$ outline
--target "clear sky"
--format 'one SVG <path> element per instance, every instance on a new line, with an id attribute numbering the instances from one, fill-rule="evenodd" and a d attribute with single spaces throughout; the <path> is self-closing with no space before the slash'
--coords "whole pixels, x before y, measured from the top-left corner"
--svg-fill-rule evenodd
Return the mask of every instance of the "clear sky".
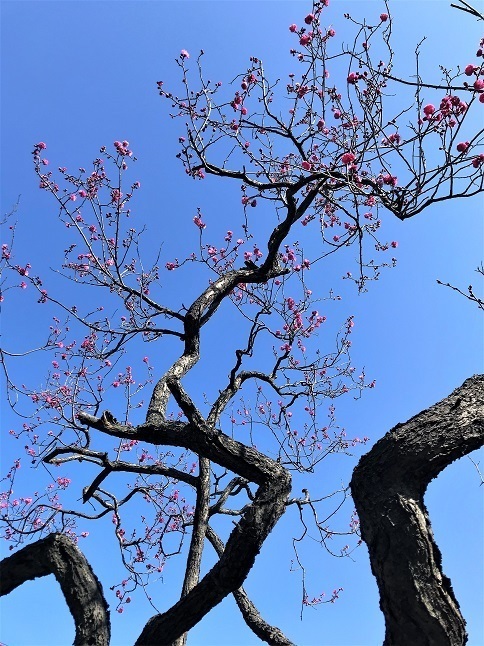
<path id="1" fill-rule="evenodd" d="M 293 46 L 287 26 L 301 22 L 311 5 L 301 0 L 137 1 L 2 1 L 2 147 L 1 151 L 2 213 L 8 212 L 19 197 L 17 252 L 41 270 L 63 257 L 55 203 L 38 190 L 31 162 L 32 144 L 45 140 L 53 168 L 87 166 L 102 145 L 127 138 L 138 159 L 135 174 L 142 184 L 136 206 L 150 233 L 163 243 L 163 261 L 190 253 L 196 237 L 191 220 L 198 206 L 214 226 L 233 228 L 240 195 L 215 182 L 189 182 L 175 156 L 183 124 L 171 121 L 156 89 L 156 81 L 163 80 L 168 88 L 179 82 L 175 60 L 182 48 L 195 52 L 205 49 L 208 74 L 215 80 L 229 81 L 247 68 L 249 55 L 264 59 L 267 73 L 284 79 L 295 63 L 287 51 Z M 405 223 L 385 216 L 386 238 L 398 240 L 398 265 L 359 297 L 341 279 L 341 265 L 318 277 L 325 292 L 331 287 L 344 296 L 334 313 L 339 319 L 355 314 L 354 360 L 376 379 L 378 385 L 360 400 L 338 404 L 338 416 L 350 435 L 368 435 L 373 443 L 398 422 L 402 422 L 442 398 L 483 367 L 482 313 L 461 297 L 436 283 L 436 278 L 462 287 L 479 282 L 474 271 L 483 258 L 483 199 L 444 203 Z M 300 622 L 301 575 L 291 571 L 291 537 L 297 533 L 295 514 L 287 513 L 269 538 L 245 586 L 266 620 L 278 626 L 298 644 L 316 646 L 372 646 L 383 641 L 383 619 L 378 607 L 378 595 L 364 546 L 353 554 L 353 559 L 335 559 L 311 543 L 305 549 L 310 594 L 345 588 L 338 602 L 307 609 Z M 472 462 L 464 457 L 431 484 L 426 499 L 437 542 L 443 553 L 444 572 L 450 577 L 469 627 L 470 646 L 484 646 L 483 539 L 482 487 Z M 395 0 L 392 4 L 397 69 L 411 71 L 415 44 L 427 35 L 422 51 L 422 75 L 430 79 L 438 75 L 438 67 L 471 63 L 481 34 L 478 23 L 443 0 Z M 73 641 L 73 623 L 52 577 L 23 586 L 0 602 L 0 641 L 10 646 L 62 646 Z M 260 643 L 245 626 L 232 599 L 225 600 L 190 633 L 189 644 L 244 645 Z M 43 337 L 44 314 L 27 298 L 13 295 L 3 310 L 2 345 L 11 350 L 24 350 Z M 80 545 L 103 583 L 109 603 L 116 601 L 109 587 L 122 577 L 112 574 L 117 554 L 111 538 L 89 525 L 90 536 Z M 112 612 L 114 646 L 133 644 L 152 610 L 140 595 L 123 615 Z M 349 29 L 342 12 L 378 16 L 385 6 L 377 0 L 334 0 L 326 11 L 327 21 L 341 35 Z M 21 423 L 2 402 L 2 477 L 23 450 L 5 435 Z M 336 485 L 347 483 L 360 450 L 353 459 L 338 455 L 318 477 Z M 177 598 L 180 573 L 176 565 L 152 593 L 162 610 Z M 204 340 L 204 348 L 214 356 L 221 330 L 215 325 Z M 24 474 L 23 496 L 44 476 L 40 470 Z M 177 294 L 179 275 L 167 275 L 166 294 Z M 40 383 L 46 362 L 42 357 L 30 367 Z M 476 117 L 475 128 L 482 127 L 483 115 Z M 78 491 L 87 483 L 77 481 Z"/>

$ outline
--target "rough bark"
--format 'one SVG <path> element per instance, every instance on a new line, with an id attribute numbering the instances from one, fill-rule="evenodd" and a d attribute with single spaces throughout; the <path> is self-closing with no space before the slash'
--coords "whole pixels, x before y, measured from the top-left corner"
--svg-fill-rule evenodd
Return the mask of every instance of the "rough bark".
<path id="1" fill-rule="evenodd" d="M 368 546 L 372 570 L 377 580 L 380 593 L 380 605 L 386 622 L 385 646 L 459 646 L 467 642 L 465 622 L 462 616 L 449 579 L 442 573 L 441 554 L 434 540 L 423 496 L 430 481 L 455 460 L 482 446 L 484 442 L 484 374 L 469 378 L 447 398 L 389 431 L 360 461 L 353 474 L 351 488 L 361 525 L 361 536 Z"/>
<path id="2" fill-rule="evenodd" d="M 205 423 L 179 386 L 176 401 L 191 421 L 187 423 L 167 421 L 148 423 L 133 427 L 122 425 L 107 410 L 100 418 L 84 413 L 79 413 L 78 418 L 80 422 L 109 435 L 126 438 L 134 438 L 157 445 L 185 447 L 246 479 L 259 485 L 251 504 L 247 506 L 240 521 L 234 527 L 227 542 L 223 555 L 217 563 L 188 594 L 165 613 L 152 617 L 147 623 L 136 643 L 138 646 L 156 644 L 171 644 L 200 621 L 206 614 L 229 594 L 240 587 L 251 569 L 263 543 L 285 510 L 287 499 L 291 490 L 291 474 L 277 462 L 253 448 L 237 441 Z"/>
<path id="3" fill-rule="evenodd" d="M 102 587 L 85 557 L 71 540 L 62 534 L 53 533 L 43 539 L 28 545 L 9 557 L 1 560 L 0 596 L 8 594 L 25 582 L 43 576 L 54 574 L 60 585 L 75 624 L 76 630 L 74 646 L 108 646 L 110 639 L 110 620 L 108 606 L 104 597 Z"/>
<path id="4" fill-rule="evenodd" d="M 274 646 L 294 646 L 294 644 L 284 635 L 280 629 L 269 624 L 264 620 L 255 606 L 249 598 L 243 587 L 234 591 L 233 595 L 241 613 L 248 627 L 263 641 Z M 206 535 L 220 558 L 224 550 L 224 544 L 210 526 L 207 527 Z"/>
<path id="5" fill-rule="evenodd" d="M 275 472 L 274 478 L 259 487 L 254 500 L 232 532 L 227 542 L 223 555 L 215 565 L 187 595 L 165 613 L 151 618 L 146 625 L 136 643 L 137 646 L 146 646 L 154 644 L 170 644 L 194 626 L 214 607 L 228 595 L 240 587 L 251 569 L 264 541 L 285 510 L 285 502 L 290 491 L 290 475 L 282 468 L 279 473 Z"/>
<path id="6" fill-rule="evenodd" d="M 210 461 L 200 456 L 199 461 L 199 474 L 197 488 L 197 497 L 192 534 L 187 562 L 186 571 L 181 594 L 181 598 L 187 595 L 189 591 L 195 587 L 199 580 L 201 564 L 209 516 L 210 490 Z M 185 633 L 175 641 L 173 646 L 186 646 L 188 633 Z"/>

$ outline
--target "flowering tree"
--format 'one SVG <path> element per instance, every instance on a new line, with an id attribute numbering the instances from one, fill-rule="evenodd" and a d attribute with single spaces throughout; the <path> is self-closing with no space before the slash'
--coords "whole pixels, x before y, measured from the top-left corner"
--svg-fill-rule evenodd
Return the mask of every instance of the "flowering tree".
<path id="1" fill-rule="evenodd" d="M 228 594 L 233 594 L 248 626 L 267 643 L 290 644 L 282 632 L 266 623 L 241 588 L 266 538 L 288 507 L 297 508 L 303 528 L 311 521 L 324 546 L 335 533 L 328 518 L 320 519 L 319 509 L 327 495 L 311 495 L 305 481 L 328 458 L 368 439 L 349 438 L 336 422 L 334 400 L 351 392 L 356 397 L 376 384 L 353 365 L 350 354 L 353 317 L 343 321 L 330 348 L 319 336 L 335 293 L 315 294 L 310 285 L 311 268 L 330 261 L 335 252 L 354 261 L 344 277 L 363 293 L 385 268 L 395 265 L 396 240 L 386 240 L 381 215 L 385 211 L 403 221 L 442 201 L 476 195 L 484 188 L 483 130 L 469 133 L 468 114 L 484 108 L 483 41 L 473 60 L 429 83 L 420 77 L 418 48 L 416 77 L 408 81 L 394 76 L 390 10 L 362 22 L 346 15 L 355 32 L 352 47 L 336 46 L 336 31 L 324 27 L 329 1 L 315 2 L 300 26 L 292 24 L 296 70 L 284 84 L 270 80 L 256 57 L 229 87 L 206 80 L 202 68 L 203 52 L 195 58 L 183 49 L 177 61 L 182 85 L 176 92 L 159 81 L 157 90 L 170 106 L 171 116 L 187 123 L 178 154 L 187 175 L 199 182 L 212 176 L 240 185 L 242 222 L 216 237 L 199 210 L 192 220 L 200 235 L 199 249 L 183 258 L 151 259 L 142 248 L 144 231 L 133 227 L 133 206 L 142 184 L 127 179 L 134 156 L 128 141 L 117 141 L 94 160 L 91 170 L 50 172 L 44 141 L 34 145 L 33 161 L 40 188 L 53 196 L 68 239 L 60 272 L 78 296 L 76 303 L 56 295 L 44 279 L 13 257 L 13 238 L 2 245 L 3 295 L 15 287 L 36 289 L 39 303 L 56 309 L 42 352 L 49 356 L 50 370 L 41 389 L 10 378 L 8 351 L 1 352 L 11 405 L 26 417 L 21 428 L 10 433 L 23 441 L 32 466 L 45 465 L 48 481 L 29 497 L 15 497 L 20 460 L 7 473 L 1 498 L 4 537 L 17 552 L 4 561 L 3 594 L 27 579 L 54 571 L 62 585 L 77 627 L 77 643 L 109 643 L 109 620 L 101 587 L 75 544 L 89 521 L 109 517 L 126 575 L 113 585 L 121 613 L 137 589 L 144 590 L 158 579 L 174 555 L 186 555 L 186 571 L 179 603 L 150 619 L 136 643 L 184 643 L 188 631 Z M 387 643 L 398 643 L 409 616 L 416 617 L 408 643 L 418 643 L 421 635 L 435 636 L 435 643 L 464 643 L 464 624 L 450 586 L 444 586 L 437 604 L 434 593 L 442 578 L 436 545 L 428 540 L 435 563 L 427 575 L 426 595 L 414 593 L 421 556 L 410 551 L 419 538 L 430 534 L 421 499 L 429 480 L 453 460 L 483 444 L 482 415 L 478 403 L 483 380 L 476 379 L 430 411 L 435 433 L 423 432 L 416 456 L 406 444 L 406 434 L 393 429 L 383 446 L 400 465 L 402 489 L 417 458 L 423 462 L 408 499 L 420 498 L 414 513 L 420 533 L 404 546 L 413 567 L 405 584 L 379 565 L 384 560 L 399 572 L 400 563 L 384 553 L 390 529 L 379 527 L 380 508 L 366 510 L 367 491 L 396 495 L 385 477 L 375 478 L 382 461 L 378 444 L 356 470 L 351 486 L 378 581 L 387 622 Z M 202 333 L 220 315 L 241 317 L 227 346 L 215 394 L 204 399 L 199 392 L 204 370 L 215 370 L 211 358 L 204 355 Z M 161 302 L 161 279 L 179 275 L 178 301 Z M 439 448 L 443 434 L 452 440 L 445 456 L 430 465 L 420 458 Z M 202 554 L 208 542 L 219 556 L 215 566 L 201 577 Z M 154 366 L 144 347 L 152 343 L 165 348 L 162 367 Z M 85 466 L 81 506 L 71 492 L 73 478 L 79 479 L 79 462 Z M 397 508 L 396 537 L 413 519 Z M 103 292 L 102 305 L 94 308 L 83 293 Z M 315 605 L 324 599 L 310 596 L 303 585 L 302 604 Z M 441 421 L 465 399 L 450 428 Z M 349 531 L 359 544 L 359 519 L 352 516 Z M 428 431 L 427 412 L 409 425 Z M 291 477 L 303 486 L 301 497 L 291 495 Z M 337 508 L 349 493 L 345 488 L 333 494 Z M 392 100 L 409 90 L 408 104 Z M 397 612 L 404 594 L 407 612 Z M 227 529 L 223 517 L 237 521 Z M 143 364 L 142 376 L 131 366 Z M 332 74 L 344 80 L 336 86 Z M 126 478 L 120 487 L 117 472 Z"/>

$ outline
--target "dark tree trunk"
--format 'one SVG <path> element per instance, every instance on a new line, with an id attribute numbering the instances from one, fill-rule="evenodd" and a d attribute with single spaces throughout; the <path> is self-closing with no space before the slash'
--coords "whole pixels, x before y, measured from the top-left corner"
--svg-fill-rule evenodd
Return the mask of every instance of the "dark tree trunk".
<path id="1" fill-rule="evenodd" d="M 430 481 L 455 460 L 482 446 L 484 442 L 484 374 L 467 380 L 447 398 L 391 430 L 360 461 L 353 473 L 351 488 L 361 525 L 361 536 L 368 546 L 372 570 L 377 580 L 380 593 L 380 605 L 386 622 L 385 646 L 457 646 L 467 643 L 465 624 L 449 580 L 443 573 L 441 567 L 441 554 L 434 540 L 423 496 Z"/>
<path id="2" fill-rule="evenodd" d="M 60 534 L 51 534 L 45 538 L 28 545 L 9 557 L 1 560 L 0 596 L 6 595 L 25 582 L 43 576 L 54 574 L 59 583 L 76 626 L 74 646 L 108 646 L 110 639 L 110 622 L 108 606 L 104 598 L 102 588 L 85 557 L 71 540 Z"/>

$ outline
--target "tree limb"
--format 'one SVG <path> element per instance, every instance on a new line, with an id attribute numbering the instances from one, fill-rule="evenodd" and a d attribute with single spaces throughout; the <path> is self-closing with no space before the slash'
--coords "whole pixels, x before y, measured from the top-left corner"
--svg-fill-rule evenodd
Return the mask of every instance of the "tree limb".
<path id="1" fill-rule="evenodd" d="M 233 592 L 235 600 L 247 625 L 262 641 L 275 646 L 294 646 L 292 642 L 285 636 L 279 628 L 270 625 L 264 620 L 255 606 L 248 597 L 243 587 L 241 587 Z M 211 527 L 207 528 L 206 536 L 214 548 L 220 559 L 224 550 L 224 544 Z"/>
<path id="2" fill-rule="evenodd" d="M 423 496 L 430 481 L 455 460 L 484 445 L 484 375 L 476 375 L 466 381 L 448 397 L 402 424 L 398 424 L 377 443 L 368 454 L 362 457 L 353 474 L 351 489 L 361 524 L 361 534 L 368 546 L 372 570 L 377 580 L 380 593 L 380 606 L 385 616 L 386 627 L 385 646 L 400 646 L 405 643 L 414 646 L 455 646 L 465 644 L 467 640 L 465 621 L 462 616 L 449 579 L 442 572 L 440 551 L 434 540 Z"/>
<path id="3" fill-rule="evenodd" d="M 199 455 L 199 474 L 197 486 L 197 495 L 192 533 L 184 580 L 181 595 L 181 599 L 185 596 L 197 585 L 200 575 L 200 570 L 206 533 L 208 525 L 210 494 L 210 461 Z M 185 646 L 187 639 L 187 633 L 185 633 L 174 642 L 174 646 Z"/>
<path id="4" fill-rule="evenodd" d="M 2 574 L 0 581 L 0 596 L 8 594 L 25 582 L 43 576 L 54 574 L 60 585 L 76 627 L 74 646 L 108 646 L 110 641 L 110 621 L 108 605 L 104 597 L 102 587 L 86 558 L 74 543 L 63 534 L 54 533 L 44 538 L 26 546 L 0 563 Z"/>

